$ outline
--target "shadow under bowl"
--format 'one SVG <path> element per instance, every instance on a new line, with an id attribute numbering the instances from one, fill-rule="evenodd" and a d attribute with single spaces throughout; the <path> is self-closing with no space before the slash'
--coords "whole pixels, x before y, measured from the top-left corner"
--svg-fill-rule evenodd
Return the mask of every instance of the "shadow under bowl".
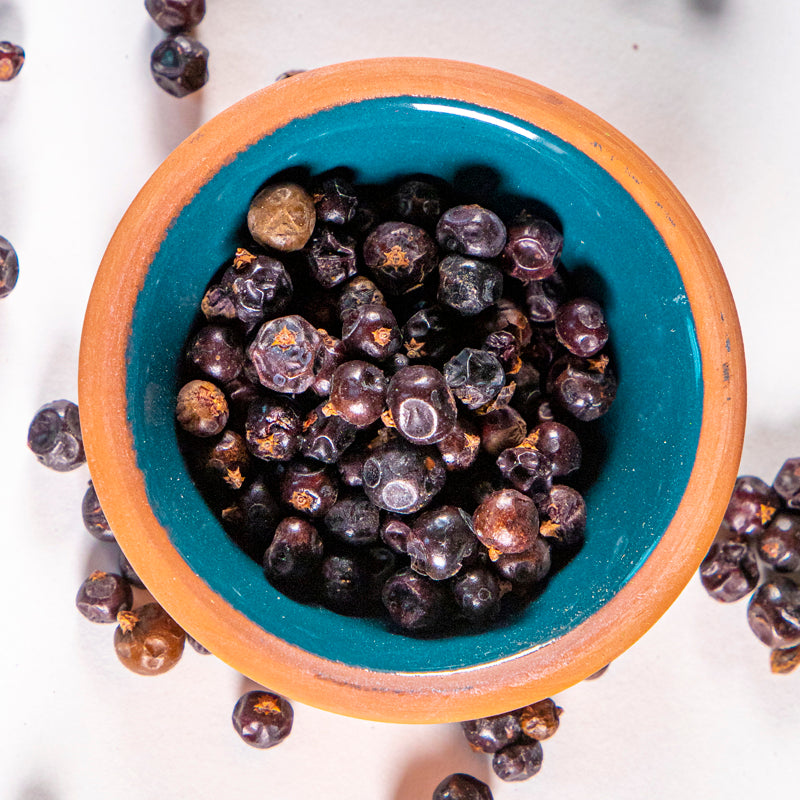
<path id="1" fill-rule="evenodd" d="M 79 402 L 89 467 L 100 501 L 122 548 L 153 595 L 192 635 L 243 674 L 295 700 L 352 716 L 388 721 L 433 722 L 473 718 L 514 708 L 560 691 L 605 666 L 639 638 L 664 612 L 692 577 L 716 532 L 736 476 L 743 436 L 745 401 L 744 359 L 736 312 L 720 264 L 699 222 L 673 185 L 639 149 L 601 119 L 559 95 L 519 77 L 473 65 L 429 59 L 383 59 L 342 64 L 294 76 L 252 95 L 211 120 L 176 149 L 141 190 L 118 227 L 100 266 L 87 310 L 80 354 Z M 251 197 L 273 175 L 291 167 L 316 173 L 342 165 L 352 168 L 357 183 L 379 183 L 416 172 L 452 181 L 498 212 L 510 213 L 528 198 L 541 203 L 561 222 L 564 235 L 563 263 L 587 293 L 602 301 L 609 322 L 620 385 L 616 403 L 597 426 L 604 451 L 596 480 L 586 493 L 589 516 L 585 545 L 568 566 L 555 574 L 536 601 L 502 625 L 472 634 L 424 640 L 399 634 L 379 620 L 349 618 L 286 598 L 266 582 L 260 568 L 233 544 L 187 474 L 173 421 L 179 358 L 208 280 L 250 239 L 243 223 Z"/>

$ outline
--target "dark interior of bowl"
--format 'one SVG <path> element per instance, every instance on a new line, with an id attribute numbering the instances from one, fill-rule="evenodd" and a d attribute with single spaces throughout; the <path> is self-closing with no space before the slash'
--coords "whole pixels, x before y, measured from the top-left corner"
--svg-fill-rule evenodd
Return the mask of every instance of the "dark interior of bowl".
<path id="1" fill-rule="evenodd" d="M 379 670 L 421 671 L 454 669 L 504 658 L 543 645 L 569 631 L 604 605 L 632 576 L 655 547 L 678 506 L 694 462 L 702 411 L 701 365 L 693 318 L 678 268 L 658 232 L 633 199 L 604 170 L 571 145 L 527 123 L 488 110 L 450 101 L 399 97 L 337 107 L 294 122 L 255 144 L 218 172 L 174 222 L 154 260 L 136 306 L 128 352 L 128 416 L 152 509 L 189 565 L 218 594 L 263 628 L 299 647 L 331 659 Z M 599 475 L 587 493 L 588 521 L 585 545 L 571 562 L 551 578 L 540 598 L 504 624 L 472 634 L 421 640 L 392 631 L 382 620 L 349 618 L 286 598 L 267 583 L 259 566 L 232 543 L 188 476 L 174 428 L 177 361 L 208 281 L 242 243 L 243 222 L 251 197 L 271 175 L 295 166 L 318 173 L 342 164 L 354 169 L 356 182 L 379 183 L 410 173 L 426 173 L 466 185 L 475 180 L 492 196 L 480 198 L 500 212 L 511 198 L 535 198 L 557 214 L 564 231 L 563 264 L 604 305 L 615 345 L 614 354 L 620 385 L 616 403 L 599 424 L 605 451 Z"/>

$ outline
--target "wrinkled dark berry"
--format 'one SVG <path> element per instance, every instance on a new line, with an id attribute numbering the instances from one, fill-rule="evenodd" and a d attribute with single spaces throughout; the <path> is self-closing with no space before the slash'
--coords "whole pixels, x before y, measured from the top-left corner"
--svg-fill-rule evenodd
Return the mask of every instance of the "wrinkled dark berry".
<path id="1" fill-rule="evenodd" d="M 580 468 L 582 457 L 582 450 L 579 438 L 573 430 L 564 424 L 554 421 L 545 421 L 535 426 L 525 440 L 525 444 L 534 447 L 548 457 L 552 466 L 552 473 L 554 477 L 567 475 Z"/>
<path id="2" fill-rule="evenodd" d="M 355 545 L 371 544 L 377 542 L 380 537 L 380 513 L 378 508 L 370 502 L 368 498 L 362 494 L 353 494 L 340 497 L 325 515 L 324 520 L 325 529 L 330 535 L 343 542 Z"/>
<path id="3" fill-rule="evenodd" d="M 795 581 L 788 577 L 774 576 L 769 580 L 763 583 L 756 589 L 749 602 L 748 609 L 748 622 L 755 635 L 765 644 L 772 648 L 788 648 L 800 644 L 800 588 Z"/>
<path id="4" fill-rule="evenodd" d="M 404 569 L 388 578 L 383 588 L 382 595 L 383 603 L 393 622 L 405 631 L 418 632 L 431 631 L 439 627 L 445 619 L 450 605 L 447 590 L 444 584 L 433 580 L 410 569 Z"/>
<path id="5" fill-rule="evenodd" d="M 185 384 L 178 393 L 176 405 L 176 419 L 181 428 L 194 436 L 205 437 L 215 436 L 223 431 L 228 422 L 229 416 L 229 407 L 224 392 L 211 382 L 202 380 L 194 380 Z"/>
<path id="6" fill-rule="evenodd" d="M 548 494 L 539 504 L 541 513 L 544 518 L 541 522 L 539 531 L 542 536 L 547 538 L 550 543 L 570 548 L 577 547 L 583 542 L 587 516 L 585 501 L 580 493 L 572 487 L 558 484 L 554 484 L 550 489 Z"/>
<path id="7" fill-rule="evenodd" d="M 790 458 L 785 461 L 776 476 L 773 482 L 773 488 L 784 501 L 788 509 L 800 509 L 800 458 Z"/>
<path id="8" fill-rule="evenodd" d="M 492 767 L 496 775 L 503 781 L 512 782 L 526 780 L 538 773 L 542 767 L 543 751 L 540 742 L 533 740 L 529 740 L 510 745 L 494 754 L 492 760 Z"/>
<path id="9" fill-rule="evenodd" d="M 322 329 L 317 329 L 321 337 L 321 345 L 318 351 L 313 368 L 314 380 L 310 388 L 317 396 L 327 398 L 331 392 L 331 380 L 334 372 L 338 366 L 348 360 L 347 350 L 343 342 L 327 333 Z"/>
<path id="10" fill-rule="evenodd" d="M 436 361 L 444 357 L 452 348 L 454 339 L 451 322 L 446 318 L 442 310 L 437 306 L 429 306 L 421 309 L 413 314 L 407 321 L 402 330 L 404 348 L 409 360 L 421 360 Z"/>
<path id="11" fill-rule="evenodd" d="M 770 666 L 772 674 L 787 674 L 793 671 L 800 665 L 800 645 L 789 648 L 781 648 L 773 649 L 770 655 Z"/>
<path id="12" fill-rule="evenodd" d="M 436 244 L 422 228 L 406 222 L 388 222 L 378 225 L 367 237 L 363 246 L 364 261 L 379 287 L 389 294 L 401 295 L 422 284 L 424 280 L 436 267 L 437 251 Z"/>
<path id="13" fill-rule="evenodd" d="M 323 543 L 315 526 L 307 520 L 296 517 L 287 517 L 280 522 L 275 529 L 273 537 L 263 556 L 262 564 L 266 577 L 273 583 L 287 589 L 302 585 L 320 565 L 323 557 Z"/>
<path id="14" fill-rule="evenodd" d="M 289 183 L 268 184 L 256 194 L 250 204 L 247 216 L 247 225 L 253 239 L 261 245 L 283 252 L 292 252 L 300 250 L 306 245 L 314 230 L 316 219 L 316 211 L 312 197 L 299 184 Z"/>
<path id="15" fill-rule="evenodd" d="M 348 422 L 344 417 L 337 414 L 327 414 L 327 405 L 322 405 L 313 410 L 306 419 L 300 447 L 300 451 L 304 456 L 327 463 L 336 463 L 342 455 L 355 441 L 357 433 L 357 428 Z"/>
<path id="16" fill-rule="evenodd" d="M 470 775 L 462 773 L 455 773 L 440 781 L 433 793 L 432 800 L 493 800 L 493 795 L 487 784 Z"/>
<path id="17" fill-rule="evenodd" d="M 382 369 L 365 361 L 353 360 L 341 364 L 333 374 L 331 384 L 330 403 L 334 411 L 349 423 L 357 428 L 364 428 L 378 420 L 386 407 L 386 393 L 388 384 Z"/>
<path id="18" fill-rule="evenodd" d="M 100 505 L 96 491 L 92 482 L 90 481 L 83 497 L 82 504 L 82 516 L 85 528 L 90 534 L 100 541 L 111 542 L 116 541 L 107 519 Z"/>
<path id="19" fill-rule="evenodd" d="M 554 273 L 563 247 L 563 237 L 548 221 L 528 218 L 509 227 L 507 231 L 507 241 L 503 251 L 505 268 L 510 275 L 525 282 L 547 278 Z"/>
<path id="20" fill-rule="evenodd" d="M 510 553 L 500 554 L 494 564 L 494 568 L 501 577 L 515 585 L 523 587 L 532 586 L 539 583 L 545 579 L 551 570 L 551 549 L 547 539 L 539 535 L 534 541 L 531 547 L 521 553 Z"/>
<path id="21" fill-rule="evenodd" d="M 393 552 L 405 554 L 407 550 L 407 541 L 411 531 L 410 522 L 398 517 L 390 516 L 383 521 L 380 530 L 380 538 Z"/>
<path id="22" fill-rule="evenodd" d="M 509 331 L 496 331 L 488 335 L 484 341 L 482 349 L 496 356 L 502 365 L 506 373 L 515 373 L 521 366 L 520 354 L 521 350 L 520 344 L 517 338 Z"/>
<path id="23" fill-rule="evenodd" d="M 491 716 L 465 721 L 461 723 L 465 737 L 469 745 L 474 751 L 492 754 L 521 739 L 522 733 L 519 718 L 516 712 L 512 711 Z"/>
<path id="24" fill-rule="evenodd" d="M 8 41 L 0 41 L 0 81 L 9 81 L 16 77 L 24 64 L 25 56 L 23 48 L 20 46 Z"/>
<path id="25" fill-rule="evenodd" d="M 213 380 L 225 384 L 234 380 L 242 370 L 244 359 L 243 343 L 239 334 L 230 327 L 218 325 L 206 325 L 197 332 L 189 344 L 187 354 L 189 361 L 199 370 Z"/>
<path id="26" fill-rule="evenodd" d="M 598 357 L 598 363 L 593 363 L 587 360 L 583 363 L 570 360 L 555 379 L 554 386 L 555 396 L 560 405 L 578 419 L 585 422 L 594 420 L 608 412 L 616 396 L 617 384 L 614 372 L 603 357 Z"/>
<path id="27" fill-rule="evenodd" d="M 114 639 L 114 649 L 120 661 L 130 670 L 141 675 L 155 675 L 164 673 L 176 665 L 182 656 L 185 643 L 185 633 L 158 603 L 151 602 L 131 611 L 121 611 L 117 618 L 118 626 L 115 630 Z"/>
<path id="28" fill-rule="evenodd" d="M 553 470 L 552 462 L 549 457 L 537 449 L 524 444 L 503 450 L 497 458 L 497 465 L 505 479 L 517 490 L 531 494 L 531 496 L 540 495 L 549 491 Z"/>
<path id="29" fill-rule="evenodd" d="M 500 300 L 503 288 L 503 277 L 501 271 L 491 262 L 456 254 L 452 254 L 444 258 L 439 265 L 439 286 L 437 296 L 438 302 L 465 316 L 476 316 Z"/>
<path id="30" fill-rule="evenodd" d="M 271 540 L 275 527 L 280 518 L 280 511 L 264 477 L 259 474 L 247 484 L 237 496 L 235 503 L 221 510 L 221 518 L 231 536 L 242 550 L 256 560 L 261 560 L 265 549 Z"/>
<path id="31" fill-rule="evenodd" d="M 596 301 L 583 297 L 572 299 L 559 306 L 555 316 L 555 332 L 558 339 L 569 351 L 580 357 L 588 358 L 598 353 L 608 341 L 609 331 L 602 308 Z"/>
<path id="32" fill-rule="evenodd" d="M 463 616 L 472 623 L 481 625 L 493 620 L 497 617 L 500 611 L 501 590 L 499 582 L 495 575 L 488 569 L 481 567 L 475 567 L 463 571 L 454 578 L 452 589 L 456 603 Z"/>
<path id="33" fill-rule="evenodd" d="M 357 488 L 363 486 L 363 479 L 362 475 L 364 462 L 369 455 L 369 451 L 365 448 L 355 446 L 350 448 L 344 453 L 336 464 L 340 480 L 343 485 L 353 488 Z"/>
<path id="34" fill-rule="evenodd" d="M 400 349 L 402 342 L 402 336 L 393 312 L 386 305 L 376 304 L 366 304 L 344 313 L 342 324 L 342 340 L 349 351 L 359 356 L 380 361 L 389 357 Z"/>
<path id="35" fill-rule="evenodd" d="M 515 447 L 524 441 L 527 429 L 525 420 L 518 411 L 510 407 L 503 407 L 481 416 L 479 420 L 481 441 L 481 446 L 489 455 L 496 456 L 508 447 Z"/>
<path id="36" fill-rule="evenodd" d="M 234 729 L 247 744 L 260 749 L 266 749 L 274 746 L 285 740 L 291 732 L 293 723 L 293 708 L 287 700 L 276 694 L 262 690 L 254 690 L 242 695 L 237 702 L 232 713 L 232 721 Z"/>
<path id="37" fill-rule="evenodd" d="M 373 503 L 387 511 L 402 514 L 409 514 L 424 508 L 445 484 L 445 470 L 437 451 L 429 447 L 416 447 L 400 439 L 375 447 L 364 462 L 362 473 L 364 491 Z"/>
<path id="38" fill-rule="evenodd" d="M 725 522 L 733 532 L 749 536 L 760 534 L 772 519 L 776 512 L 781 506 L 781 498 L 775 490 L 758 477 L 744 475 L 737 478 L 724 517 Z"/>
<path id="39" fill-rule="evenodd" d="M 539 518 L 535 503 L 531 498 L 514 489 L 503 489 L 492 494 L 482 502 L 473 515 L 474 530 L 477 537 L 490 550 L 490 554 L 519 553 L 530 549 L 535 543 L 539 534 Z"/>
<path id="40" fill-rule="evenodd" d="M 354 219 L 358 206 L 358 198 L 353 185 L 345 176 L 336 174 L 331 174 L 323 177 L 317 182 L 312 192 L 312 197 L 315 203 L 317 218 L 320 222 L 338 225 L 344 225 Z"/>
<path id="41" fill-rule="evenodd" d="M 555 321 L 557 308 L 568 299 L 568 290 L 563 271 L 558 269 L 548 277 L 540 280 L 533 280 L 525 283 L 525 301 L 530 321 L 538 323 L 551 323 Z"/>
<path id="42" fill-rule="evenodd" d="M 280 483 L 280 498 L 283 503 L 302 513 L 312 517 L 323 517 L 336 502 L 338 493 L 338 482 L 329 469 L 323 464 L 313 461 L 296 461 L 289 463 Z"/>
<path id="43" fill-rule="evenodd" d="M 445 468 L 449 471 L 460 471 L 469 469 L 474 463 L 480 450 L 481 439 L 477 429 L 474 424 L 467 419 L 459 420 L 447 435 L 435 444 L 441 455 Z"/>
<path id="44" fill-rule="evenodd" d="M 19 270 L 18 257 L 14 248 L 6 238 L 0 236 L 0 298 L 6 297 L 14 288 L 18 279 Z M 0 56 L 0 69 L 2 69 L 2 61 Z"/>
<path id="45" fill-rule="evenodd" d="M 205 0 L 145 0 L 145 8 L 157 25 L 168 33 L 175 33 L 186 32 L 200 23 L 205 15 Z"/>
<path id="46" fill-rule="evenodd" d="M 176 97 L 184 97 L 202 88 L 208 80 L 208 49 L 197 40 L 184 34 L 169 35 L 157 45 L 151 55 L 151 73 L 157 85 L 169 94 Z"/>
<path id="47" fill-rule="evenodd" d="M 389 381 L 386 397 L 386 403 L 398 432 L 409 441 L 418 445 L 435 444 L 451 432 L 456 423 L 457 413 L 455 401 L 441 372 L 432 366 L 424 365 L 412 365 L 398 371 Z"/>
<path id="48" fill-rule="evenodd" d="M 72 470 L 82 465 L 86 459 L 82 439 L 78 406 L 73 402 L 66 400 L 56 400 L 42 406 L 35 414 L 28 430 L 27 445 L 41 464 L 56 471 L 63 472 Z"/>
<path id="49" fill-rule="evenodd" d="M 341 320 L 347 312 L 355 309 L 363 305 L 385 305 L 385 300 L 383 294 L 373 281 L 366 277 L 358 275 L 349 281 L 342 287 L 337 304 L 338 315 Z"/>
<path id="50" fill-rule="evenodd" d="M 498 395 L 504 386 L 506 380 L 505 371 L 497 356 L 487 351 L 471 348 L 464 348 L 445 363 L 443 370 L 445 381 L 457 399 L 469 409 L 478 409 L 491 403 Z"/>
<path id="51" fill-rule="evenodd" d="M 550 738 L 558 731 L 560 716 L 563 711 L 551 698 L 547 698 L 518 710 L 522 731 L 527 737 L 540 741 Z"/>
<path id="52" fill-rule="evenodd" d="M 722 602 L 734 602 L 750 594 L 758 584 L 759 572 L 756 555 L 749 539 L 743 535 L 731 533 L 724 524 L 720 529 L 716 540 L 711 546 L 699 568 L 701 583 L 711 597 Z"/>
<path id="53" fill-rule="evenodd" d="M 441 213 L 441 194 L 437 187 L 428 181 L 416 179 L 410 179 L 399 185 L 392 195 L 389 203 L 390 209 L 399 218 L 405 221 L 425 227 L 434 227 Z"/>
<path id="54" fill-rule="evenodd" d="M 118 612 L 131 610 L 133 602 L 133 594 L 130 583 L 121 575 L 99 571 L 95 571 L 81 584 L 75 600 L 76 606 L 83 616 L 95 623 L 116 623 Z"/>
<path id="55" fill-rule="evenodd" d="M 301 444 L 302 423 L 296 409 L 291 402 L 281 397 L 272 396 L 256 401 L 250 405 L 245 423 L 245 439 L 249 451 L 258 458 L 266 460 L 287 461 L 295 455 Z"/>
<path id="56" fill-rule="evenodd" d="M 792 572 L 800 569 L 800 515 L 786 512 L 778 512 L 763 532 L 758 536 L 757 549 L 758 556 L 761 561 L 776 571 L 785 572 Z"/>
<path id="57" fill-rule="evenodd" d="M 519 342 L 521 347 L 525 347 L 530 343 L 533 332 L 527 316 L 517 304 L 507 297 L 501 297 L 496 304 L 479 316 L 475 323 L 481 336 L 485 337 L 492 333 L 500 331 L 507 331 L 513 334 Z"/>
<path id="58" fill-rule="evenodd" d="M 224 484 L 233 489 L 240 489 L 248 476 L 250 464 L 250 455 L 244 438 L 234 430 L 226 429 L 218 440 L 211 446 L 205 459 L 205 465 L 207 472 L 221 480 Z"/>
<path id="59" fill-rule="evenodd" d="M 340 284 L 349 278 L 355 275 L 357 267 L 356 248 L 355 238 L 340 232 L 335 232 L 329 227 L 323 226 L 316 229 L 303 251 L 311 274 L 319 284 L 326 288 L 331 288 Z"/>
<path id="60" fill-rule="evenodd" d="M 273 319 L 263 324 L 246 351 L 255 368 L 260 383 L 271 390 L 283 393 L 300 393 L 311 387 L 314 381 L 314 367 L 317 362 L 317 354 L 322 345 L 321 335 L 308 321 L 296 314 Z"/>
<path id="61" fill-rule="evenodd" d="M 360 616 L 368 613 L 371 605 L 368 595 L 369 583 L 369 576 L 362 562 L 354 555 L 332 554 L 324 557 L 321 568 L 320 592 L 323 603 L 331 609 L 343 614 Z"/>
<path id="62" fill-rule="evenodd" d="M 464 255 L 480 258 L 493 258 L 501 253 L 506 241 L 506 227 L 495 213 L 476 204 L 453 207 L 444 212 L 437 223 L 436 236 L 439 243 L 444 249 Z"/>
<path id="63" fill-rule="evenodd" d="M 452 506 L 444 506 L 421 513 L 415 520 L 406 539 L 406 552 L 411 559 L 411 566 L 413 570 L 435 580 L 443 580 L 451 577 L 459 571 L 463 563 L 477 551 L 478 543 L 474 533 L 471 518 L 462 509 Z"/>

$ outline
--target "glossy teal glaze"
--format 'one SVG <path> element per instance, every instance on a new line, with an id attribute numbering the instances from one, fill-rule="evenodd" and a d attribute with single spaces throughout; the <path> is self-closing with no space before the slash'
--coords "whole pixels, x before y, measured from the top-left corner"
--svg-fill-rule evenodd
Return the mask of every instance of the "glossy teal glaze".
<path id="1" fill-rule="evenodd" d="M 542 645 L 575 627 L 596 611 L 628 581 L 651 552 L 677 508 L 692 467 L 699 434 L 703 393 L 700 358 L 691 311 L 677 266 L 649 219 L 614 179 L 579 150 L 544 131 L 498 113 L 454 102 L 396 98 L 338 107 L 296 121 L 246 150 L 214 177 L 175 220 L 153 262 L 136 307 L 128 349 L 128 415 L 152 508 L 186 562 L 223 598 L 266 629 L 301 648 L 335 660 L 379 670 L 406 671 L 447 670 L 502 659 Z M 381 182 L 412 171 L 433 174 L 475 189 L 478 199 L 505 213 L 519 207 L 521 198 L 536 198 L 559 216 L 565 235 L 563 262 L 586 292 L 602 300 L 611 326 L 620 389 L 617 401 L 602 423 L 589 460 L 603 461 L 599 476 L 587 495 L 589 518 L 586 544 L 574 560 L 551 580 L 539 599 L 507 624 L 474 635 L 423 641 L 392 633 L 380 622 L 347 618 L 284 598 L 265 582 L 259 567 L 232 545 L 188 477 L 177 443 L 173 420 L 177 359 L 209 278 L 249 239 L 243 223 L 250 198 L 271 175 L 292 166 L 317 172 L 339 165 L 352 166 L 359 182 Z"/>

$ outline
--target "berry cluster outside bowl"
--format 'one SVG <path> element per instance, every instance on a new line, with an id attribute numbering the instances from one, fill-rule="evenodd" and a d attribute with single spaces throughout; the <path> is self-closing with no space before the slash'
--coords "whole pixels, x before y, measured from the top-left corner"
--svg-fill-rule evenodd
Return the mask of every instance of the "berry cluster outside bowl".
<path id="1" fill-rule="evenodd" d="M 721 521 L 739 466 L 745 416 L 745 367 L 736 311 L 721 266 L 699 222 L 675 187 L 644 153 L 606 122 L 562 96 L 519 77 L 475 65 L 432 59 L 400 59 L 350 62 L 295 75 L 248 97 L 205 124 L 174 151 L 147 182 L 123 218 L 100 265 L 86 313 L 80 356 L 79 404 L 90 471 L 104 511 L 126 555 L 148 588 L 179 624 L 236 670 L 294 700 L 351 716 L 387 721 L 440 722 L 474 718 L 515 708 L 565 689 L 603 667 L 636 641 L 663 614 L 695 573 Z M 266 582 L 260 567 L 233 544 L 189 477 L 174 428 L 178 362 L 207 283 L 248 235 L 244 221 L 251 198 L 270 177 L 296 165 L 317 174 L 342 165 L 353 169 L 357 183 L 378 183 L 417 172 L 455 182 L 473 174 L 494 176 L 487 208 L 502 208 L 505 195 L 536 198 L 556 214 L 565 232 L 562 262 L 602 303 L 612 332 L 619 387 L 616 402 L 599 424 L 603 450 L 598 476 L 586 494 L 588 513 L 585 544 L 570 563 L 551 578 L 540 597 L 511 619 L 471 634 L 433 638 L 399 634 L 381 621 L 348 617 L 285 597 Z"/>

